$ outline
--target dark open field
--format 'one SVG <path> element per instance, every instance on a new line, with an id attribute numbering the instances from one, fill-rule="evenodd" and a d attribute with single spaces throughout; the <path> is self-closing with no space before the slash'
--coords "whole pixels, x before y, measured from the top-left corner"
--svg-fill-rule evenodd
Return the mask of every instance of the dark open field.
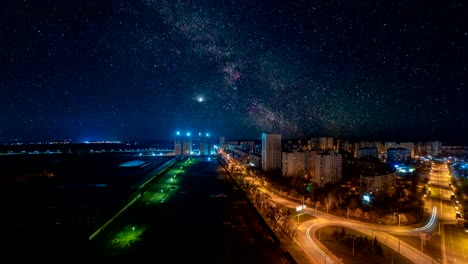
<path id="1" fill-rule="evenodd" d="M 0 221 L 1 226 L 6 227 L 2 233 L 9 245 L 5 251 L 18 249 L 22 252 L 79 240 L 86 239 L 89 234 L 119 210 L 133 195 L 139 185 L 152 175 L 156 168 L 173 157 L 157 156 L 135 156 L 139 153 L 129 152 L 125 153 L 117 152 L 96 153 L 84 152 L 62 154 L 34 154 L 0 155 L 0 167 L 3 171 L 0 175 L 0 195 L 2 210 Z M 144 162 L 144 166 L 123 168 L 118 165 L 133 160 L 140 160 Z"/>

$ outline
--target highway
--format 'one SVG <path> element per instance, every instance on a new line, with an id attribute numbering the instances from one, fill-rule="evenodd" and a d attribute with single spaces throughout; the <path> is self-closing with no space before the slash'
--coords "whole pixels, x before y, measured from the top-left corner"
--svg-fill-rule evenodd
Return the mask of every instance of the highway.
<path id="1" fill-rule="evenodd" d="M 452 179 L 446 163 L 434 162 L 429 175 L 430 183 L 427 187 L 431 189 L 431 195 L 426 196 L 426 206 L 432 206 L 437 207 L 440 213 L 438 217 L 439 223 L 438 229 L 441 235 L 441 263 L 461 263 L 468 264 L 468 234 L 464 230 L 462 224 L 463 220 L 456 218 L 456 211 L 463 212 L 462 204 L 457 202 L 456 198 L 451 199 L 451 194 L 456 192 L 450 185 Z"/>

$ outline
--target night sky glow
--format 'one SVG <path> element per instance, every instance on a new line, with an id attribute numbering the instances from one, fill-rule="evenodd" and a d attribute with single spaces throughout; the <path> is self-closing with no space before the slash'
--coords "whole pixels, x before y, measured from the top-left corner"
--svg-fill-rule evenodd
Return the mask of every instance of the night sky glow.
<path id="1" fill-rule="evenodd" d="M 0 75 L 0 141 L 23 140 L 125 140 L 170 139 L 177 130 L 203 131 L 232 138 L 259 138 L 262 132 L 280 132 L 286 137 L 307 136 L 330 136 L 353 140 L 412 141 L 437 140 L 467 143 L 467 90 L 468 30 L 465 25 L 467 10 L 465 1 L 356 1 L 322 0 L 318 1 L 188 0 L 27 1 L 2 2 Z"/>

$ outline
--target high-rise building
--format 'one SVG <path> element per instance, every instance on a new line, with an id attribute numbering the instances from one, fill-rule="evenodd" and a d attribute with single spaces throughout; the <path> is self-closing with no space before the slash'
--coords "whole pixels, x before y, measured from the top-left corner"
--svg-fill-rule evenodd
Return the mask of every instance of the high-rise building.
<path id="1" fill-rule="evenodd" d="M 179 131 L 177 131 L 175 136 L 174 139 L 174 155 L 181 155 L 188 156 L 192 154 L 192 137 L 190 132 L 188 132 L 184 135 Z"/>
<path id="2" fill-rule="evenodd" d="M 334 149 L 334 141 L 333 137 L 320 137 L 319 140 L 319 149 L 324 150 L 330 150 Z"/>
<path id="3" fill-rule="evenodd" d="M 317 151 L 315 150 L 305 151 L 305 168 L 306 172 L 310 177 L 314 178 L 315 176 L 315 167 L 316 163 L 315 161 L 317 157 Z"/>
<path id="4" fill-rule="evenodd" d="M 305 152 L 301 151 L 294 151 L 292 152 L 282 152 L 282 175 L 287 177 L 302 176 L 306 175 L 306 172 L 305 167 L 306 163 L 305 160 L 306 156 Z"/>
<path id="5" fill-rule="evenodd" d="M 185 137 L 183 139 L 183 154 L 184 156 L 188 156 L 192 154 L 192 136 L 190 132 L 187 132 Z"/>
<path id="6" fill-rule="evenodd" d="M 334 183 L 338 183 L 342 178 L 342 155 L 337 153 L 329 152 L 316 153 L 315 166 L 315 180 L 319 186 L 323 186 L 329 182 Z"/>
<path id="7" fill-rule="evenodd" d="M 270 134 L 262 133 L 262 171 L 270 171 L 281 170 L 282 147 L 281 146 L 281 134 Z"/>
<path id="8" fill-rule="evenodd" d="M 211 145 L 211 138 L 209 133 L 199 133 L 199 143 L 200 141 L 199 150 L 199 155 L 210 155 L 211 153 L 212 146 Z"/>
<path id="9" fill-rule="evenodd" d="M 397 148 L 401 146 L 398 143 L 394 142 L 385 142 L 384 145 L 384 152 L 387 153 L 388 149 L 393 148 Z"/>
<path id="10" fill-rule="evenodd" d="M 176 155 L 177 156 L 182 154 L 182 137 L 180 132 L 178 130 L 174 138 L 174 155 Z"/>
<path id="11" fill-rule="evenodd" d="M 357 159 L 370 160 L 377 160 L 378 158 L 378 152 L 377 148 L 371 147 L 362 147 L 364 148 L 359 148 L 356 153 L 356 157 Z"/>
<path id="12" fill-rule="evenodd" d="M 327 137 L 320 137 L 319 140 L 319 149 L 322 150 L 326 150 L 327 148 L 327 146 L 328 142 Z"/>
<path id="13" fill-rule="evenodd" d="M 369 175 L 360 175 L 360 190 L 361 194 L 370 193 L 368 194 L 378 195 L 381 193 L 387 195 L 394 185 L 397 177 L 395 172 L 386 172 L 382 174 L 376 173 Z"/>
<path id="14" fill-rule="evenodd" d="M 328 137 L 327 140 L 327 150 L 331 150 L 335 149 L 334 142 L 334 141 L 333 137 Z"/>
<path id="15" fill-rule="evenodd" d="M 438 141 L 433 141 L 428 143 L 431 145 L 431 155 L 435 157 L 440 155 L 441 154 L 442 146 L 442 142 Z"/>
<path id="16" fill-rule="evenodd" d="M 409 164 L 411 161 L 411 150 L 410 150 L 403 148 L 391 148 L 387 150 L 387 163 L 392 164 Z"/>
<path id="17" fill-rule="evenodd" d="M 310 140 L 309 149 L 315 149 L 315 150 L 320 148 L 319 139 L 320 138 L 311 138 Z"/>
<path id="18" fill-rule="evenodd" d="M 411 152 L 411 158 L 414 158 L 415 154 L 415 144 L 411 142 L 401 142 L 400 145 L 400 147 L 408 150 Z"/>

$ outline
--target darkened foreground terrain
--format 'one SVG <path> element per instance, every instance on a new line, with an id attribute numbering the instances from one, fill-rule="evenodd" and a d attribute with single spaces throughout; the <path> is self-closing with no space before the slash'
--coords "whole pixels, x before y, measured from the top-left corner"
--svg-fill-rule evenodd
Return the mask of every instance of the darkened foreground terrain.
<path id="1" fill-rule="evenodd" d="M 135 153 L 98 153 L 80 152 L 78 153 L 44 154 L 33 155 L 29 154 L 5 155 L 0 156 L 0 166 L 2 170 L 0 177 L 0 196 L 2 208 L 0 223 L 3 228 L 3 238 L 8 242 L 3 248 L 4 252 L 14 253 L 37 252 L 56 253 L 57 249 L 67 245 L 74 245 L 80 241 L 86 240 L 90 233 L 100 226 L 121 208 L 134 194 L 138 185 L 151 175 L 153 171 L 171 157 L 137 157 Z M 137 167 L 120 167 L 119 165 L 134 160 L 141 160 L 147 166 Z"/>
<path id="2" fill-rule="evenodd" d="M 90 245 L 88 253 L 118 261 L 123 257 L 142 258 L 152 257 L 174 263 L 188 262 L 193 263 L 292 263 L 287 254 L 281 250 L 276 240 L 255 210 L 249 204 L 241 191 L 234 187 L 223 170 L 216 161 L 200 160 L 186 168 L 172 194 L 162 203 L 148 205 L 147 200 L 143 199 L 127 210 L 112 226 L 107 228 Z M 113 242 L 115 235 L 129 227 L 134 227 L 144 229 L 139 239 L 128 246 L 116 246 Z M 147 191 L 146 196 L 159 190 L 163 184 L 160 182 L 155 184 Z M 166 180 L 162 176 L 161 181 Z"/>
<path id="3" fill-rule="evenodd" d="M 88 155 L 70 157 L 65 161 L 58 159 L 46 160 L 24 159 L 3 161 L 3 165 L 11 167 L 9 176 L 2 179 L 2 200 L 4 207 L 2 222 L 8 244 L 1 249 L 5 256 L 31 256 L 48 259 L 59 257 L 92 258 L 96 256 L 116 262 L 132 259 L 148 258 L 175 263 L 183 262 L 202 263 L 293 263 L 288 254 L 281 249 L 273 234 L 240 190 L 236 188 L 216 159 L 194 158 L 188 164 L 184 161 L 178 162 L 172 167 L 184 168 L 184 172 L 177 175 L 177 183 L 171 184 L 166 199 L 156 202 L 151 198 L 167 186 L 167 177 L 172 177 L 171 169 L 163 173 L 147 186 L 139 199 L 90 242 L 88 237 L 137 194 L 135 187 L 166 159 L 159 159 L 121 155 Z M 130 230 L 138 232 L 138 238 L 129 243 L 116 245 L 117 234 Z M 141 160 L 152 163 L 144 168 L 127 168 L 122 170 L 118 165 L 133 160 Z M 45 169 L 54 175 L 48 176 L 41 172 Z"/>

